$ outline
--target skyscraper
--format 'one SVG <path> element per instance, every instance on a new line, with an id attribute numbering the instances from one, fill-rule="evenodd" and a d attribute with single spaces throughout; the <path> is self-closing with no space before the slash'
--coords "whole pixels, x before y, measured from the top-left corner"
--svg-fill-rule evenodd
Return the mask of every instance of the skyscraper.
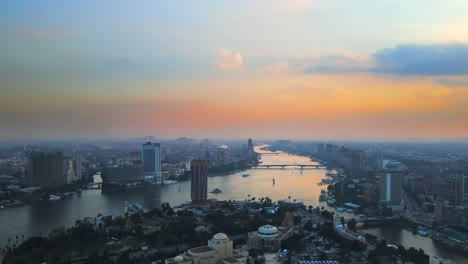
<path id="1" fill-rule="evenodd" d="M 389 205 L 400 205 L 402 196 L 402 170 L 400 162 L 394 161 L 384 160 L 382 169 L 380 175 L 380 201 L 385 203 Z"/>
<path id="2" fill-rule="evenodd" d="M 446 198 L 449 202 L 450 205 L 459 206 L 464 204 L 464 175 L 462 174 L 452 174 L 444 185 L 444 192 L 446 196 Z"/>
<path id="3" fill-rule="evenodd" d="M 193 203 L 204 203 L 207 198 L 207 190 L 208 162 L 204 160 L 196 160 L 191 162 L 191 199 Z"/>
<path id="4" fill-rule="evenodd" d="M 80 153 L 78 153 L 74 164 L 75 168 L 75 179 L 73 180 L 81 180 L 82 178 L 82 157 Z"/>
<path id="5" fill-rule="evenodd" d="M 55 189 L 59 186 L 65 183 L 64 166 L 63 161 L 64 163 L 63 154 L 60 152 L 35 152 L 30 155 L 30 168 L 31 178 L 33 185 L 43 188 L 51 188 Z"/>
<path id="6" fill-rule="evenodd" d="M 161 175 L 161 144 L 159 143 L 154 143 L 148 142 L 143 144 L 142 154 L 143 170 L 146 175 L 159 176 Z"/>
<path id="7" fill-rule="evenodd" d="M 253 152 L 254 151 L 253 142 L 251 138 L 249 138 L 248 141 L 248 151 L 252 151 Z"/>

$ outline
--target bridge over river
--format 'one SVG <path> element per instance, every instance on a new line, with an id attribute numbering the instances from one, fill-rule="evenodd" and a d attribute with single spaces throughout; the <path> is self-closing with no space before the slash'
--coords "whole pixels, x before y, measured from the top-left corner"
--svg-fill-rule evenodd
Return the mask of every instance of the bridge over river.
<path id="1" fill-rule="evenodd" d="M 319 164 L 268 164 L 260 164 L 253 167 L 256 169 L 268 169 L 272 168 L 277 169 L 284 169 L 288 167 L 296 168 L 300 168 L 301 170 L 306 169 L 326 169 L 327 167 L 323 165 Z"/>

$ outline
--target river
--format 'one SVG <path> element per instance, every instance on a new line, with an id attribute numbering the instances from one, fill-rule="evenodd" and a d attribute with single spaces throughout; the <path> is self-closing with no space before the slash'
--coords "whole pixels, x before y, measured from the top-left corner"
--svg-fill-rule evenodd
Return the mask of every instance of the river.
<path id="1" fill-rule="evenodd" d="M 26 238 L 42 234 L 46 235 L 59 226 L 72 226 L 76 220 L 86 217 L 95 217 L 98 213 L 118 215 L 123 213 L 125 204 L 140 203 L 147 207 L 159 207 L 161 203 L 168 202 L 173 206 L 179 205 L 190 200 L 190 181 L 184 181 L 176 184 L 163 186 L 154 186 L 144 189 L 136 189 L 108 194 L 102 194 L 100 190 L 86 190 L 74 196 L 55 201 L 39 201 L 20 207 L 0 209 L 0 245 L 8 244 L 8 238 L 15 239 L 18 234 L 20 241 L 23 234 Z M 218 188 L 223 192 L 219 194 L 208 194 L 208 198 L 212 198 L 220 200 L 242 200 L 255 197 L 258 201 L 261 197 L 269 197 L 274 201 L 286 199 L 301 201 L 306 205 L 323 206 L 336 212 L 333 208 L 328 208 L 326 204 L 318 201 L 321 190 L 327 187 L 318 185 L 327 172 L 335 172 L 324 169 L 304 169 L 301 173 L 299 169 L 251 169 L 241 172 L 223 176 L 208 177 L 208 191 Z M 394 243 L 401 244 L 406 247 L 422 248 L 427 254 L 461 259 L 451 251 L 434 244 L 430 238 L 421 237 L 403 229 L 385 227 L 368 229 L 368 232 Z M 262 164 L 319 164 L 307 157 L 292 155 L 262 155 Z M 258 146 L 254 149 L 260 153 L 272 153 L 261 149 L 262 146 Z M 249 177 L 242 177 L 242 173 L 250 173 Z M 275 185 L 271 184 L 274 177 Z"/>

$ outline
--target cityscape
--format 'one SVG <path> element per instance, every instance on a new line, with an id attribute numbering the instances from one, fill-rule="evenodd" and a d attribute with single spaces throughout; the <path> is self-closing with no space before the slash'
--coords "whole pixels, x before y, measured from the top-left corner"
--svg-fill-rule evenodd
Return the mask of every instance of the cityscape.
<path id="1" fill-rule="evenodd" d="M 468 264 L 468 115 L 468 2 L 462 0 L 444 1 L 363 1 L 314 0 L 198 1 L 50 1 L 1 1 L 0 6 L 0 264 L 324 264 Z"/>

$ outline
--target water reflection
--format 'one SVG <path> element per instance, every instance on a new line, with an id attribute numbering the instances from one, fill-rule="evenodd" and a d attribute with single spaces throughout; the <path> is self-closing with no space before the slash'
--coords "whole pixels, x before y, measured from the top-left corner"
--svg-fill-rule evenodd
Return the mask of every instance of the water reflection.
<path id="1" fill-rule="evenodd" d="M 364 231 L 372 234 L 384 239 L 389 243 L 400 244 L 406 248 L 413 247 L 417 249 L 422 248 L 429 256 L 437 256 L 452 259 L 457 261 L 460 263 L 468 263 L 468 258 L 467 258 L 440 244 L 433 242 L 431 238 L 427 237 L 423 237 L 417 234 L 413 234 L 413 232 L 405 229 L 400 226 L 396 225 L 386 225 L 386 226 L 364 229 Z"/>

